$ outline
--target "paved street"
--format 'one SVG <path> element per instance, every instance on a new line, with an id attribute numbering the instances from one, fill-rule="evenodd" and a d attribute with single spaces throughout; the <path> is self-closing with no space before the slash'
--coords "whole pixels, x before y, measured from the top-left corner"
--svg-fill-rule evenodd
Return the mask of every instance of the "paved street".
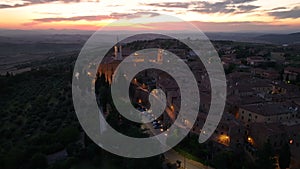
<path id="1" fill-rule="evenodd" d="M 181 165 L 182 169 L 184 165 L 184 157 L 178 153 L 174 150 L 173 149 L 169 151 L 164 154 L 166 158 L 167 159 L 172 163 L 176 163 L 177 160 L 180 160 L 181 161 Z M 186 164 L 185 168 L 188 169 L 212 169 L 211 167 L 207 166 L 205 166 L 201 163 L 188 159 L 185 160 L 186 161 L 185 164 Z"/>
<path id="2" fill-rule="evenodd" d="M 177 160 L 180 160 L 181 162 L 181 168 L 183 168 L 184 164 L 184 157 L 175 151 L 175 150 L 172 149 L 165 153 L 164 154 L 166 159 L 167 159 L 172 163 L 176 163 Z M 211 167 L 203 165 L 202 163 L 193 160 L 187 159 L 185 159 L 185 169 L 212 169 Z M 158 129 L 154 129 L 152 125 L 150 124 L 144 124 L 144 127 L 149 129 L 149 132 L 147 132 L 151 135 L 156 135 L 160 133 L 160 130 Z"/>

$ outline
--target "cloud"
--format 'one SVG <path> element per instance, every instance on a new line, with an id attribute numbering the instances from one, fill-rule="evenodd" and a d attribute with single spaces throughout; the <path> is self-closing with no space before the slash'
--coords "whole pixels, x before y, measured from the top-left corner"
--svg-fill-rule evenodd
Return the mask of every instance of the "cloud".
<path id="1" fill-rule="evenodd" d="M 225 2 L 227 2 L 231 4 L 240 4 L 252 2 L 256 1 L 258 0 L 228 0 Z"/>
<path id="2" fill-rule="evenodd" d="M 159 13 L 144 11 L 138 11 L 140 12 L 130 13 L 111 13 L 111 15 L 110 16 L 115 19 L 129 19 L 138 18 L 144 16 L 153 17 L 161 15 Z"/>
<path id="3" fill-rule="evenodd" d="M 288 8 L 285 7 L 278 7 L 276 8 L 271 9 L 273 10 L 283 10 Z"/>
<path id="4" fill-rule="evenodd" d="M 221 2 L 211 3 L 202 1 L 197 3 L 197 7 L 191 10 L 190 11 L 202 13 L 233 13 L 236 9 L 233 8 L 230 4 L 231 3 L 225 2 L 227 1 Z"/>
<path id="5" fill-rule="evenodd" d="M 28 0 L 24 1 L 24 3 L 20 4 L 18 4 L 20 3 L 12 5 L 4 4 L 0 4 L 0 9 L 9 8 L 15 8 L 27 6 L 32 5 L 38 4 L 42 4 L 54 2 L 69 3 L 74 3 L 72 2 L 77 3 L 85 0 Z M 88 2 L 99 2 L 99 0 L 88 0 Z"/>
<path id="6" fill-rule="evenodd" d="M 295 7 L 292 9 L 288 11 L 279 11 L 269 12 L 269 15 L 272 16 L 273 16 L 278 19 L 285 19 L 290 18 L 295 19 L 300 18 L 300 6 L 296 6 L 298 7 Z"/>
<path id="7" fill-rule="evenodd" d="M 63 18 L 64 17 L 50 18 L 44 18 L 34 19 L 35 22 L 52 22 L 69 21 L 77 21 L 81 20 L 92 21 L 98 21 L 107 19 L 111 19 L 113 17 L 106 15 L 100 15 L 96 16 L 79 16 Z"/>
<path id="8" fill-rule="evenodd" d="M 145 5 L 159 7 L 175 8 L 187 8 L 195 2 L 165 2 L 163 3 L 155 3 L 143 4 Z"/>
<path id="9" fill-rule="evenodd" d="M 16 8 L 30 5 L 32 3 L 25 3 L 21 4 L 17 4 L 11 5 L 4 4 L 0 4 L 0 9 L 9 8 Z"/>
<path id="10" fill-rule="evenodd" d="M 167 9 L 174 8 L 179 8 L 188 9 L 188 11 L 190 11 L 200 13 L 208 13 L 206 14 L 215 13 L 229 13 L 244 12 L 248 12 L 260 7 L 261 6 L 247 5 L 243 5 L 246 3 L 252 2 L 257 0 L 223 0 L 225 1 L 218 2 L 200 1 L 180 2 L 172 2 L 156 3 L 142 4 L 156 7 L 169 8 Z M 239 5 L 238 7 L 236 6 Z"/>
<path id="11" fill-rule="evenodd" d="M 138 18 L 143 16 L 152 17 L 159 16 L 160 14 L 152 12 L 147 12 L 139 11 L 141 12 L 129 13 L 112 13 L 109 15 L 102 15 L 84 16 L 65 17 L 43 18 L 34 19 L 32 23 L 26 23 L 31 25 L 33 24 L 37 24 L 41 22 L 52 22 L 71 21 L 78 21 L 82 20 L 89 21 L 98 21 L 110 19 L 129 19 Z"/>
<path id="12" fill-rule="evenodd" d="M 260 7 L 261 6 L 249 5 L 242 5 L 238 6 L 238 8 L 240 11 L 241 12 L 247 12 L 251 11 Z"/>
<path id="13" fill-rule="evenodd" d="M 203 1 L 198 3 L 196 8 L 195 8 L 191 10 L 190 11 L 202 13 L 224 13 L 226 14 L 231 13 L 235 14 L 240 13 L 249 12 L 260 7 L 261 6 L 247 5 L 242 5 L 236 6 L 236 4 L 241 4 L 247 2 L 251 2 L 254 0 L 227 0 L 227 1 L 212 3 L 207 2 L 203 2 Z"/>

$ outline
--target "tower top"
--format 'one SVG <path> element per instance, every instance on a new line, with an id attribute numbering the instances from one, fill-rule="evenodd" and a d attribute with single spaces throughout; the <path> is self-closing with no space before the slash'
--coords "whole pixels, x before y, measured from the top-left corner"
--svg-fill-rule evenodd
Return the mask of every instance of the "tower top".
<path id="1" fill-rule="evenodd" d="M 163 62 L 163 54 L 164 50 L 160 48 L 158 50 L 157 58 L 157 62 L 161 62 L 159 63 Z"/>
<path id="2" fill-rule="evenodd" d="M 119 42 L 119 38 L 117 34 L 117 42 L 115 46 L 114 47 L 114 59 L 117 60 L 123 60 L 122 53 L 122 47 L 120 43 Z"/>

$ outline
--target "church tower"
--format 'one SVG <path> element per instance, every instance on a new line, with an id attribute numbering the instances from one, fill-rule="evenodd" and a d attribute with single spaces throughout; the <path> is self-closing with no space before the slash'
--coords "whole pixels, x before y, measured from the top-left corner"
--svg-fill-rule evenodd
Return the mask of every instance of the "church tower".
<path id="1" fill-rule="evenodd" d="M 118 38 L 117 36 L 117 43 L 114 47 L 114 59 L 117 60 L 123 60 L 122 53 L 122 45 L 119 43 Z"/>
<path id="2" fill-rule="evenodd" d="M 164 50 L 162 49 L 158 49 L 157 60 L 157 62 L 162 63 L 163 61 L 163 54 Z"/>

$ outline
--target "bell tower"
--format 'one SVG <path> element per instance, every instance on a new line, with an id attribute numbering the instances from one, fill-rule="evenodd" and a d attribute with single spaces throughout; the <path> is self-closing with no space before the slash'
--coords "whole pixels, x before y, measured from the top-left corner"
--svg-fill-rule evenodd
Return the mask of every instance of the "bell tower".
<path id="1" fill-rule="evenodd" d="M 117 37 L 117 43 L 114 47 L 114 59 L 117 60 L 123 60 L 122 51 L 122 46 L 119 42 L 118 35 Z"/>
<path id="2" fill-rule="evenodd" d="M 158 49 L 157 59 L 157 63 L 158 62 L 162 63 L 163 61 L 163 54 L 164 50 L 162 49 Z"/>

